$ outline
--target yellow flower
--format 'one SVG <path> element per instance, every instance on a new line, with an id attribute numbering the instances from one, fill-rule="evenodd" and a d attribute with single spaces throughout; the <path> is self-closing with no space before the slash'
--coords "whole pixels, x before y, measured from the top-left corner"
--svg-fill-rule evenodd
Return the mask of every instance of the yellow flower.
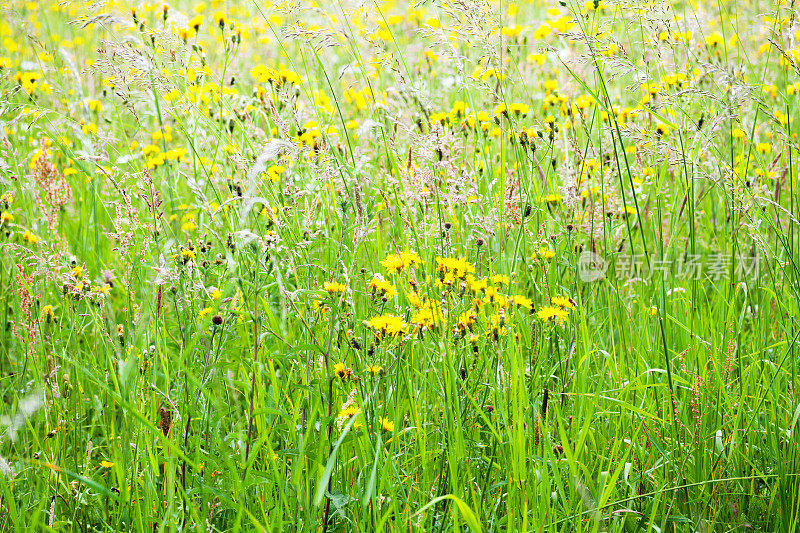
<path id="1" fill-rule="evenodd" d="M 279 181 L 282 173 L 286 171 L 285 167 L 281 165 L 273 165 L 268 168 L 266 172 L 267 173 L 267 177 L 273 184 Z"/>
<path id="2" fill-rule="evenodd" d="M 412 250 L 408 250 L 401 252 L 400 257 L 406 267 L 422 264 L 422 260 L 420 256 L 416 252 Z"/>
<path id="3" fill-rule="evenodd" d="M 389 274 L 393 274 L 401 271 L 405 266 L 400 255 L 398 254 L 390 254 L 383 260 L 379 262 L 386 269 Z"/>
<path id="4" fill-rule="evenodd" d="M 502 296 L 496 287 L 492 286 L 487 288 L 485 294 L 484 302 L 489 303 L 495 302 L 498 296 Z"/>
<path id="5" fill-rule="evenodd" d="M 383 260 L 379 263 L 386 269 L 388 274 L 392 274 L 397 273 L 406 268 L 415 266 L 423 263 L 421 258 L 414 250 L 408 250 L 397 254 L 390 254 Z"/>
<path id="6" fill-rule="evenodd" d="M 198 14 L 196 16 L 189 20 L 187 24 L 189 28 L 193 29 L 196 33 L 198 31 L 200 27 L 203 23 L 203 16 Z"/>
<path id="7" fill-rule="evenodd" d="M 94 291 L 101 294 L 106 295 L 110 294 L 111 289 L 111 285 L 107 284 L 98 285 L 94 287 Z"/>
<path id="8" fill-rule="evenodd" d="M 540 247 L 537 252 L 539 256 L 543 259 L 550 259 L 554 257 L 555 253 L 548 247 Z"/>
<path id="9" fill-rule="evenodd" d="M 561 296 L 555 296 L 551 298 L 551 303 L 556 306 L 562 309 L 574 309 L 575 307 L 574 303 L 568 298 Z"/>
<path id="10" fill-rule="evenodd" d="M 543 201 L 549 204 L 556 204 L 560 202 L 561 200 L 561 195 L 557 194 L 549 194 L 542 198 Z"/>
<path id="11" fill-rule="evenodd" d="M 22 236 L 23 240 L 23 241 L 27 242 L 31 244 L 35 244 L 39 242 L 41 238 L 31 233 L 27 229 Z"/>
<path id="12" fill-rule="evenodd" d="M 507 285 L 511 282 L 508 276 L 499 274 L 495 274 L 497 275 L 494 275 L 490 278 L 493 284 L 498 285 Z"/>
<path id="13" fill-rule="evenodd" d="M 542 24 L 539 28 L 535 30 L 533 34 L 533 38 L 537 40 L 543 39 L 552 33 L 552 29 L 547 24 Z"/>
<path id="14" fill-rule="evenodd" d="M 383 367 L 378 365 L 368 365 L 366 369 L 365 370 L 366 372 L 374 375 L 378 375 L 379 374 L 383 371 Z"/>
<path id="15" fill-rule="evenodd" d="M 705 40 L 707 45 L 713 47 L 718 46 L 724 42 L 722 35 L 716 32 L 708 36 Z"/>
<path id="16" fill-rule="evenodd" d="M 334 372 L 339 378 L 344 379 L 347 375 L 347 369 L 343 362 L 338 362 L 334 367 Z"/>
<path id="17" fill-rule="evenodd" d="M 346 290 L 347 286 L 343 284 L 336 282 L 325 282 L 323 285 L 323 290 L 330 294 L 337 294 L 342 293 Z"/>
<path id="18" fill-rule="evenodd" d="M 321 301 L 317 299 L 315 299 L 312 303 L 312 308 L 314 311 L 318 311 L 323 314 L 324 314 L 330 311 L 330 308 Z"/>
<path id="19" fill-rule="evenodd" d="M 393 298 L 398 293 L 394 287 L 389 281 L 385 280 L 378 274 L 369 282 L 369 289 L 373 295 L 379 294 L 389 300 Z"/>
<path id="20" fill-rule="evenodd" d="M 478 293 L 487 289 L 488 283 L 488 279 L 485 278 L 481 279 L 477 279 L 472 275 L 468 275 L 466 279 L 467 284 L 473 293 Z"/>
<path id="21" fill-rule="evenodd" d="M 437 270 L 440 274 L 440 279 L 443 280 L 449 276 L 456 279 L 464 279 L 470 273 L 475 273 L 475 267 L 467 261 L 465 256 L 458 258 L 448 258 L 436 257 L 437 266 Z"/>
<path id="22" fill-rule="evenodd" d="M 433 113 L 431 116 L 431 124 L 434 125 L 438 123 L 439 123 L 444 126 L 446 123 L 448 119 L 447 114 L 443 112 L 439 112 L 437 113 Z"/>
<path id="23" fill-rule="evenodd" d="M 453 107 L 452 112 L 457 116 L 462 116 L 466 113 L 467 109 L 467 105 L 465 102 L 461 101 L 456 101 L 453 105 Z"/>
<path id="24" fill-rule="evenodd" d="M 563 324 L 568 316 L 568 312 L 558 307 L 551 306 L 547 306 L 540 309 L 537 314 L 538 318 L 549 321 L 555 320 L 559 322 L 557 323 Z"/>
<path id="25" fill-rule="evenodd" d="M 101 467 L 108 469 L 109 468 L 113 467 L 115 463 L 104 460 L 100 462 Z"/>
<path id="26" fill-rule="evenodd" d="M 413 315 L 411 321 L 414 324 L 421 328 L 433 329 L 442 322 L 442 315 L 440 309 L 429 301 Z"/>
<path id="27" fill-rule="evenodd" d="M 341 410 L 337 418 L 349 419 L 353 416 L 357 415 L 360 411 L 358 407 L 354 405 L 350 405 Z"/>
<path id="28" fill-rule="evenodd" d="M 389 314 L 374 317 L 367 322 L 366 324 L 374 330 L 377 334 L 393 336 L 397 336 L 406 332 L 408 326 L 400 317 Z"/>
<path id="29" fill-rule="evenodd" d="M 517 115 L 527 116 L 530 111 L 530 107 L 523 103 L 513 103 L 510 108 L 511 112 Z"/>
<path id="30" fill-rule="evenodd" d="M 523 307 L 532 312 L 533 307 L 532 303 L 533 304 L 532 300 L 522 295 L 515 295 L 512 299 L 514 304 L 519 307 Z"/>
<path id="31" fill-rule="evenodd" d="M 389 420 L 389 419 L 384 417 L 380 417 L 380 421 L 382 429 L 385 431 L 389 432 L 393 432 L 395 427 L 394 423 L 390 421 Z"/>
<path id="32" fill-rule="evenodd" d="M 422 299 L 421 298 L 417 292 L 410 292 L 408 295 L 409 303 L 414 307 L 418 309 L 422 307 L 423 303 Z"/>

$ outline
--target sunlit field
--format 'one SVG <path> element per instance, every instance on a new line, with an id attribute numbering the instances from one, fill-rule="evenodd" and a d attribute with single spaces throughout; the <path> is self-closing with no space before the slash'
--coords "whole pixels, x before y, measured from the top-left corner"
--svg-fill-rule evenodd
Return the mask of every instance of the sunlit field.
<path id="1" fill-rule="evenodd" d="M 795 532 L 800 528 L 800 404 L 798 381 L 800 263 L 797 115 L 800 93 L 800 9 L 792 2 L 613 1 L 331 0 L 140 3 L 6 0 L 0 9 L 0 518 L 0 531 L 272 531 Z"/>

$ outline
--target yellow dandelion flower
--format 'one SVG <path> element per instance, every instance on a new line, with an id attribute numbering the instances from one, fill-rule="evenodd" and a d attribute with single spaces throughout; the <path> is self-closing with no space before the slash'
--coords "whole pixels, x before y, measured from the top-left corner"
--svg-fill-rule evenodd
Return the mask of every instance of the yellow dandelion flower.
<path id="1" fill-rule="evenodd" d="M 395 424 L 385 417 L 380 417 L 380 423 L 383 430 L 387 432 L 393 432 L 395 427 Z"/>

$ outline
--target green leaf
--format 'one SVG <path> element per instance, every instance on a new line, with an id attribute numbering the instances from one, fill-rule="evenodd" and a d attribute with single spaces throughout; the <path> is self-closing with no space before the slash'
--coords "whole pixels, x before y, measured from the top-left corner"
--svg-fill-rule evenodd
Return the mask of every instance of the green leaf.
<path id="1" fill-rule="evenodd" d="M 468 526 L 474 531 L 481 532 L 482 528 L 479 521 L 473 511 L 465 502 L 454 495 L 450 494 L 449 495 L 441 496 L 434 499 L 429 502 L 413 515 L 412 518 L 417 516 L 440 501 L 448 499 L 453 501 L 458 508 Z"/>
<path id="2" fill-rule="evenodd" d="M 316 506 L 319 506 L 325 494 L 328 483 L 331 477 L 338 453 L 339 448 L 344 439 L 356 421 L 357 416 L 352 416 L 345 427 L 335 444 L 327 462 L 324 472 L 318 483 L 314 502 Z"/>

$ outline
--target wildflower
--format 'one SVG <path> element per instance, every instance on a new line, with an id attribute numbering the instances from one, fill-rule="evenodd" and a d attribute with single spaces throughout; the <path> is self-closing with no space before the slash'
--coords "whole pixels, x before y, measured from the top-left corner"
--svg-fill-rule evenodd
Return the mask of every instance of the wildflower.
<path id="1" fill-rule="evenodd" d="M 561 200 L 561 195 L 557 194 L 548 194 L 542 198 L 543 202 L 545 202 L 550 205 L 553 205 L 558 204 Z"/>
<path id="2" fill-rule="evenodd" d="M 113 287 L 113 283 L 115 279 L 115 277 L 112 271 L 108 270 L 104 270 L 103 272 L 102 270 L 101 276 L 103 280 L 110 288 Z"/>
<path id="3" fill-rule="evenodd" d="M 453 104 L 452 113 L 458 117 L 461 117 L 465 115 L 467 111 L 467 104 L 462 101 L 457 101 Z"/>
<path id="4" fill-rule="evenodd" d="M 765 155 L 766 155 L 772 152 L 771 145 L 768 143 L 758 143 L 756 147 L 756 149 L 760 154 Z"/>
<path id="5" fill-rule="evenodd" d="M 398 254 L 390 254 L 383 260 L 379 262 L 386 269 L 389 274 L 399 273 L 405 266 L 400 255 Z"/>
<path id="6" fill-rule="evenodd" d="M 575 305 L 571 299 L 561 296 L 553 296 L 551 299 L 551 303 L 556 306 L 562 309 L 574 309 Z"/>
<path id="7" fill-rule="evenodd" d="M 506 320 L 505 311 L 502 307 L 497 312 L 489 316 L 487 321 L 487 325 L 491 328 L 500 328 L 506 325 Z"/>
<path id="8" fill-rule="evenodd" d="M 213 310 L 213 308 L 209 307 L 207 307 L 199 311 L 198 316 L 200 318 L 202 318 L 210 314 Z"/>
<path id="9" fill-rule="evenodd" d="M 409 292 L 408 295 L 409 303 L 414 307 L 418 309 L 422 307 L 423 303 L 422 299 L 417 292 Z"/>
<path id="10" fill-rule="evenodd" d="M 433 329 L 442 322 L 442 318 L 441 311 L 429 301 L 414 314 L 411 320 L 413 324 L 423 329 Z"/>
<path id="11" fill-rule="evenodd" d="M 386 269 L 388 274 L 393 274 L 398 273 L 406 268 L 413 267 L 422 263 L 421 257 L 414 250 L 409 250 L 396 254 L 389 254 L 379 263 Z"/>
<path id="12" fill-rule="evenodd" d="M 330 311 L 330 307 L 325 304 L 321 301 L 317 299 L 315 299 L 312 303 L 312 309 L 321 313 L 321 314 L 325 314 L 329 312 Z"/>
<path id="13" fill-rule="evenodd" d="M 357 406 L 353 405 L 342 408 L 337 418 L 341 418 L 348 419 L 358 414 L 360 410 Z"/>
<path id="14" fill-rule="evenodd" d="M 27 242 L 32 245 L 36 244 L 40 241 L 39 237 L 31 233 L 29 232 L 31 231 L 26 230 L 23 234 L 22 238 L 24 242 Z"/>
<path id="15" fill-rule="evenodd" d="M 416 266 L 422 264 L 422 260 L 420 256 L 416 252 L 412 250 L 407 250 L 400 253 L 400 257 L 406 267 Z"/>
<path id="16" fill-rule="evenodd" d="M 499 292 L 497 288 L 493 286 L 486 288 L 484 301 L 487 303 L 492 303 L 496 301 L 499 296 L 503 296 Z"/>
<path id="17" fill-rule="evenodd" d="M 340 362 L 334 366 L 334 372 L 339 378 L 344 380 L 347 376 L 348 370 L 344 363 Z"/>
<path id="18" fill-rule="evenodd" d="M 558 307 L 552 306 L 547 306 L 542 308 L 537 312 L 537 317 L 543 320 L 548 321 L 556 320 L 558 323 L 563 324 L 566 320 L 568 316 L 568 312 Z"/>
<path id="19" fill-rule="evenodd" d="M 7 211 L 3 211 L 1 212 L 0 213 L 0 224 L 6 223 L 10 223 L 14 221 L 14 218 L 13 214 Z"/>
<path id="20" fill-rule="evenodd" d="M 378 334 L 386 336 L 395 336 L 406 333 L 408 325 L 399 317 L 391 314 L 386 314 L 384 315 L 376 316 L 365 323 Z"/>
<path id="21" fill-rule="evenodd" d="M 335 422 L 337 428 L 340 432 L 351 418 L 357 416 L 360 412 L 360 410 L 356 404 L 356 396 L 357 392 L 355 388 L 351 390 L 351 391 L 347 399 L 342 405 Z M 359 422 L 353 422 L 353 429 L 360 429 L 361 425 Z"/>
<path id="22" fill-rule="evenodd" d="M 342 293 L 347 289 L 346 285 L 336 282 L 325 282 L 323 285 L 323 290 L 330 294 L 338 294 Z"/>
<path id="23" fill-rule="evenodd" d="M 100 466 L 103 468 L 108 469 L 113 467 L 115 463 L 104 460 L 100 462 Z"/>
<path id="24" fill-rule="evenodd" d="M 555 253 L 548 247 L 540 247 L 537 251 L 538 256 L 542 258 L 543 259 L 550 259 L 554 257 L 555 257 Z M 536 258 L 534 255 L 534 260 L 536 260 Z"/>
<path id="25" fill-rule="evenodd" d="M 110 292 L 112 287 L 108 284 L 104 284 L 100 285 L 96 285 L 94 288 L 93 286 L 93 291 L 98 294 L 102 294 L 102 295 L 106 296 L 111 293 Z"/>
<path id="26" fill-rule="evenodd" d="M 266 170 L 267 178 L 273 183 L 277 183 L 280 179 L 281 175 L 286 171 L 286 167 L 282 165 L 272 165 Z"/>
<path id="27" fill-rule="evenodd" d="M 436 257 L 437 266 L 437 270 L 440 274 L 440 280 L 443 281 L 449 276 L 455 279 L 464 279 L 468 273 L 474 273 L 475 269 L 473 265 L 467 261 L 465 256 L 458 258 L 448 258 Z"/>
<path id="28" fill-rule="evenodd" d="M 532 312 L 533 308 L 533 304 L 532 300 L 522 295 L 515 295 L 512 299 L 513 303 L 518 307 L 522 307 Z"/>
<path id="29" fill-rule="evenodd" d="M 48 323 L 52 322 L 54 315 L 53 306 L 51 305 L 45 305 L 42 309 L 42 317 L 44 321 Z"/>
<path id="30" fill-rule="evenodd" d="M 505 322 L 505 316 L 501 313 L 497 313 L 490 316 L 487 322 L 487 329 L 486 336 L 493 339 L 495 341 L 499 340 L 500 336 L 504 336 L 507 334 L 507 330 L 504 326 Z"/>
<path id="31" fill-rule="evenodd" d="M 189 248 L 184 248 L 180 250 L 180 256 L 183 263 L 185 264 L 192 260 L 196 258 L 196 253 L 193 249 Z"/>
<path id="32" fill-rule="evenodd" d="M 199 29 L 203 23 L 203 16 L 199 14 L 188 21 L 187 25 L 196 33 L 200 30 Z"/>
<path id="33" fill-rule="evenodd" d="M 477 279 L 472 275 L 468 275 L 466 281 L 468 286 L 473 293 L 478 293 L 487 289 L 488 283 L 488 278 Z"/>
<path id="34" fill-rule="evenodd" d="M 385 417 L 380 417 L 380 423 L 383 430 L 387 432 L 393 432 L 395 427 L 394 423 L 390 421 L 389 420 L 389 419 Z"/>
<path id="35" fill-rule="evenodd" d="M 472 330 L 474 326 L 477 317 L 474 312 L 470 309 L 459 316 L 457 320 L 457 324 L 456 328 L 459 330 L 462 335 L 466 333 L 467 330 Z"/>
<path id="36" fill-rule="evenodd" d="M 431 125 L 435 125 L 438 123 L 445 127 L 448 120 L 447 114 L 443 112 L 440 112 L 431 114 Z"/>
<path id="37" fill-rule="evenodd" d="M 715 32 L 706 37 L 706 44 L 710 47 L 716 47 L 723 44 L 724 40 L 721 34 Z"/>
<path id="38" fill-rule="evenodd" d="M 541 40 L 551 34 L 552 30 L 551 27 L 543 23 L 540 27 L 535 30 L 533 34 L 533 38 L 537 40 Z"/>
<path id="39" fill-rule="evenodd" d="M 507 285 L 511 282 L 508 276 L 499 274 L 495 274 L 497 275 L 494 275 L 490 278 L 493 284 L 498 285 Z"/>
<path id="40" fill-rule="evenodd" d="M 231 24 L 224 13 L 215 13 L 214 18 L 215 22 L 219 25 L 220 29 L 224 30 L 225 26 Z"/>
<path id="41" fill-rule="evenodd" d="M 372 374 L 374 376 L 378 375 L 383 372 L 383 367 L 379 365 L 368 365 L 366 369 L 365 368 L 365 372 Z"/>
<path id="42" fill-rule="evenodd" d="M 397 294 L 395 287 L 388 281 L 384 279 L 380 274 L 376 274 L 369 283 L 369 289 L 373 295 L 379 294 L 388 300 L 394 298 Z"/>
<path id="43" fill-rule="evenodd" d="M 530 111 L 530 107 L 528 105 L 521 103 L 513 103 L 510 108 L 511 112 L 518 116 L 522 116 L 524 117 L 528 115 Z"/>

